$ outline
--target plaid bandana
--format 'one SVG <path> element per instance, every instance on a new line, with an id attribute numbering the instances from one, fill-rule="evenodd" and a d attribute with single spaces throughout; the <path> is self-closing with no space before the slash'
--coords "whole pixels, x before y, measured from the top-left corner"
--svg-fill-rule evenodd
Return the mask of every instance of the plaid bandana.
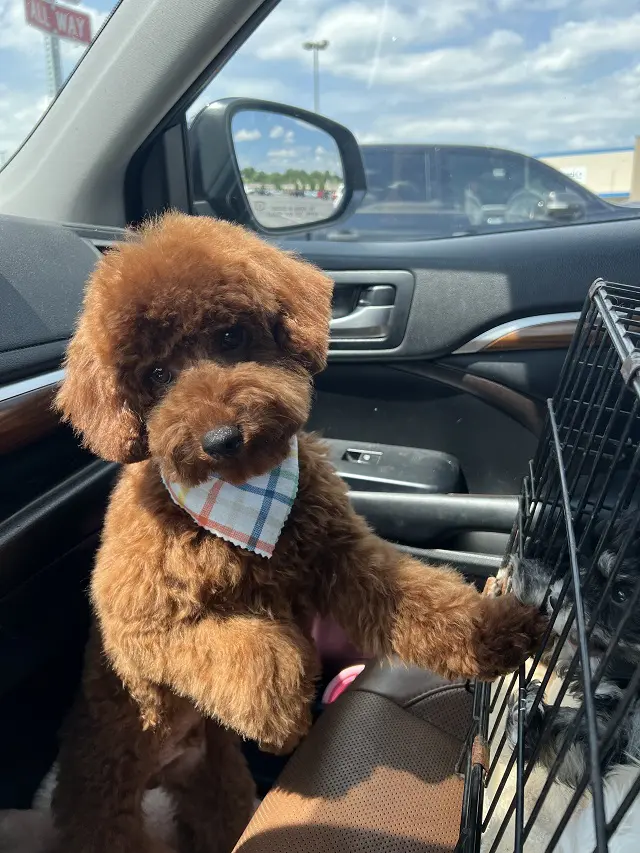
<path id="1" fill-rule="evenodd" d="M 220 538 L 267 558 L 271 557 L 280 534 L 289 514 L 297 493 L 299 476 L 297 439 L 294 435 L 289 455 L 281 464 L 265 474 L 251 479 L 242 485 L 235 486 L 214 474 L 206 482 L 194 487 L 187 487 L 175 482 L 163 481 L 173 501 L 187 512 L 195 522 Z"/>

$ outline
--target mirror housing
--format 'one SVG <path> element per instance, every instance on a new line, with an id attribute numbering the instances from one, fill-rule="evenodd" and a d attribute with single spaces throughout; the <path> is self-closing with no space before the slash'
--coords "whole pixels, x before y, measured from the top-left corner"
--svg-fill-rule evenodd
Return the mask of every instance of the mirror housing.
<path id="1" fill-rule="evenodd" d="M 321 115 L 288 105 L 248 98 L 230 98 L 214 102 L 203 108 L 192 121 L 188 130 L 191 160 L 195 212 L 229 219 L 265 235 L 282 236 L 308 232 L 317 227 L 324 227 L 336 223 L 352 214 L 360 204 L 366 192 L 366 179 L 361 153 L 356 139 L 347 128 Z M 342 183 L 337 189 L 333 203 L 322 219 L 274 227 L 259 221 L 248 199 L 240 169 L 233 134 L 233 118 L 242 112 L 264 112 L 302 122 L 332 138 L 342 163 Z"/>

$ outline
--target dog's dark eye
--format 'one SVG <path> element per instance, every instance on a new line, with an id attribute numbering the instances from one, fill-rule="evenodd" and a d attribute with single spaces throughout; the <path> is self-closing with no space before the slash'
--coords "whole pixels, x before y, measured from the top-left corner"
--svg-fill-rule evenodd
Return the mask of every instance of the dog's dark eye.
<path id="1" fill-rule="evenodd" d="M 153 369 L 151 373 L 151 377 L 154 382 L 159 385 L 166 385 L 170 383 L 172 379 L 172 373 L 167 369 L 163 367 L 159 366 Z"/>
<path id="2" fill-rule="evenodd" d="M 617 585 L 612 589 L 611 596 L 613 602 L 619 604 L 624 604 L 629 597 L 630 593 L 630 589 L 625 585 Z"/>
<path id="3" fill-rule="evenodd" d="M 246 342 L 246 333 L 242 326 L 236 325 L 223 330 L 220 336 L 220 340 L 221 348 L 226 351 L 237 349 L 241 347 Z"/>

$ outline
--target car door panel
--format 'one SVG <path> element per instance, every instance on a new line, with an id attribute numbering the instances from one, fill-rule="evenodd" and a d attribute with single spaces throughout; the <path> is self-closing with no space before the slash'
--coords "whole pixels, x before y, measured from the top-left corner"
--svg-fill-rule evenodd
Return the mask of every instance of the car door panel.
<path id="1" fill-rule="evenodd" d="M 58 730 L 77 688 L 90 618 L 87 587 L 108 498 L 117 468 L 97 460 L 78 448 L 77 440 L 67 428 L 59 427 L 50 434 L 13 452 L 0 454 L 0 479 L 11 487 L 4 490 L 0 510 L 0 665 L 4 674 L 0 691 L 0 725 L 12 735 L 5 744 L 4 759 L 0 768 L 0 808 L 29 808 L 36 787 L 55 759 Z"/>
<path id="2" fill-rule="evenodd" d="M 450 354 L 487 330 L 516 319 L 580 311 L 590 282 L 600 275 L 610 280 L 636 280 L 640 259 L 640 222 L 628 221 L 568 226 L 428 241 L 393 243 L 334 244 L 310 241 L 287 241 L 286 246 L 329 272 L 399 270 L 411 272 L 415 278 L 414 295 L 405 335 L 401 344 L 390 351 L 343 351 L 332 353 L 332 359 L 435 358 Z"/>
<path id="3" fill-rule="evenodd" d="M 330 438 L 340 438 L 429 449 L 448 453 L 458 459 L 469 491 L 479 493 L 515 494 L 528 459 L 535 448 L 536 438 L 532 432 L 512 418 L 476 396 L 424 377 L 417 372 L 409 372 L 390 365 L 359 364 L 331 365 L 317 380 L 316 395 L 309 426 Z"/>
<path id="4" fill-rule="evenodd" d="M 459 461 L 470 492 L 516 494 L 545 415 L 545 401 L 553 392 L 589 284 L 600 275 L 613 280 L 633 280 L 640 263 L 639 223 L 629 221 L 411 243 L 342 245 L 298 241 L 295 250 L 336 277 L 338 294 L 342 286 L 339 277 L 347 270 L 362 279 L 373 270 L 401 270 L 414 276 L 415 286 L 403 341 L 396 347 L 332 344 L 328 370 L 317 380 L 317 397 L 309 424 L 326 435 L 439 450 L 453 454 Z"/>

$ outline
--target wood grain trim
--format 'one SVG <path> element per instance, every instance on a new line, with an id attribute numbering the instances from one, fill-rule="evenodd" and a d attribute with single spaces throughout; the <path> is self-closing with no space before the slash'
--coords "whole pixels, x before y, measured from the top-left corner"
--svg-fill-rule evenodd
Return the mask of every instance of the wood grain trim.
<path id="1" fill-rule="evenodd" d="M 580 319 L 580 312 L 573 311 L 521 317 L 488 329 L 457 348 L 452 355 L 465 355 L 476 354 L 490 350 L 497 351 L 565 347 L 570 339 Z"/>
<path id="2" fill-rule="evenodd" d="M 577 326 L 577 321 L 565 321 L 546 322 L 535 326 L 526 327 L 506 334 L 485 346 L 482 351 L 486 352 L 507 351 L 536 350 L 567 349 L 570 344 Z"/>
<path id="3" fill-rule="evenodd" d="M 529 397 L 496 382 L 458 369 L 436 363 L 393 366 L 398 370 L 427 378 L 452 388 L 471 394 L 507 414 L 539 438 L 543 429 L 545 417 L 545 407 Z"/>
<path id="4" fill-rule="evenodd" d="M 27 392 L 0 402 L 0 454 L 6 454 L 32 443 L 41 438 L 53 432 L 59 425 L 59 418 L 52 408 L 53 399 L 58 387 L 57 383 L 46 387 Z"/>

